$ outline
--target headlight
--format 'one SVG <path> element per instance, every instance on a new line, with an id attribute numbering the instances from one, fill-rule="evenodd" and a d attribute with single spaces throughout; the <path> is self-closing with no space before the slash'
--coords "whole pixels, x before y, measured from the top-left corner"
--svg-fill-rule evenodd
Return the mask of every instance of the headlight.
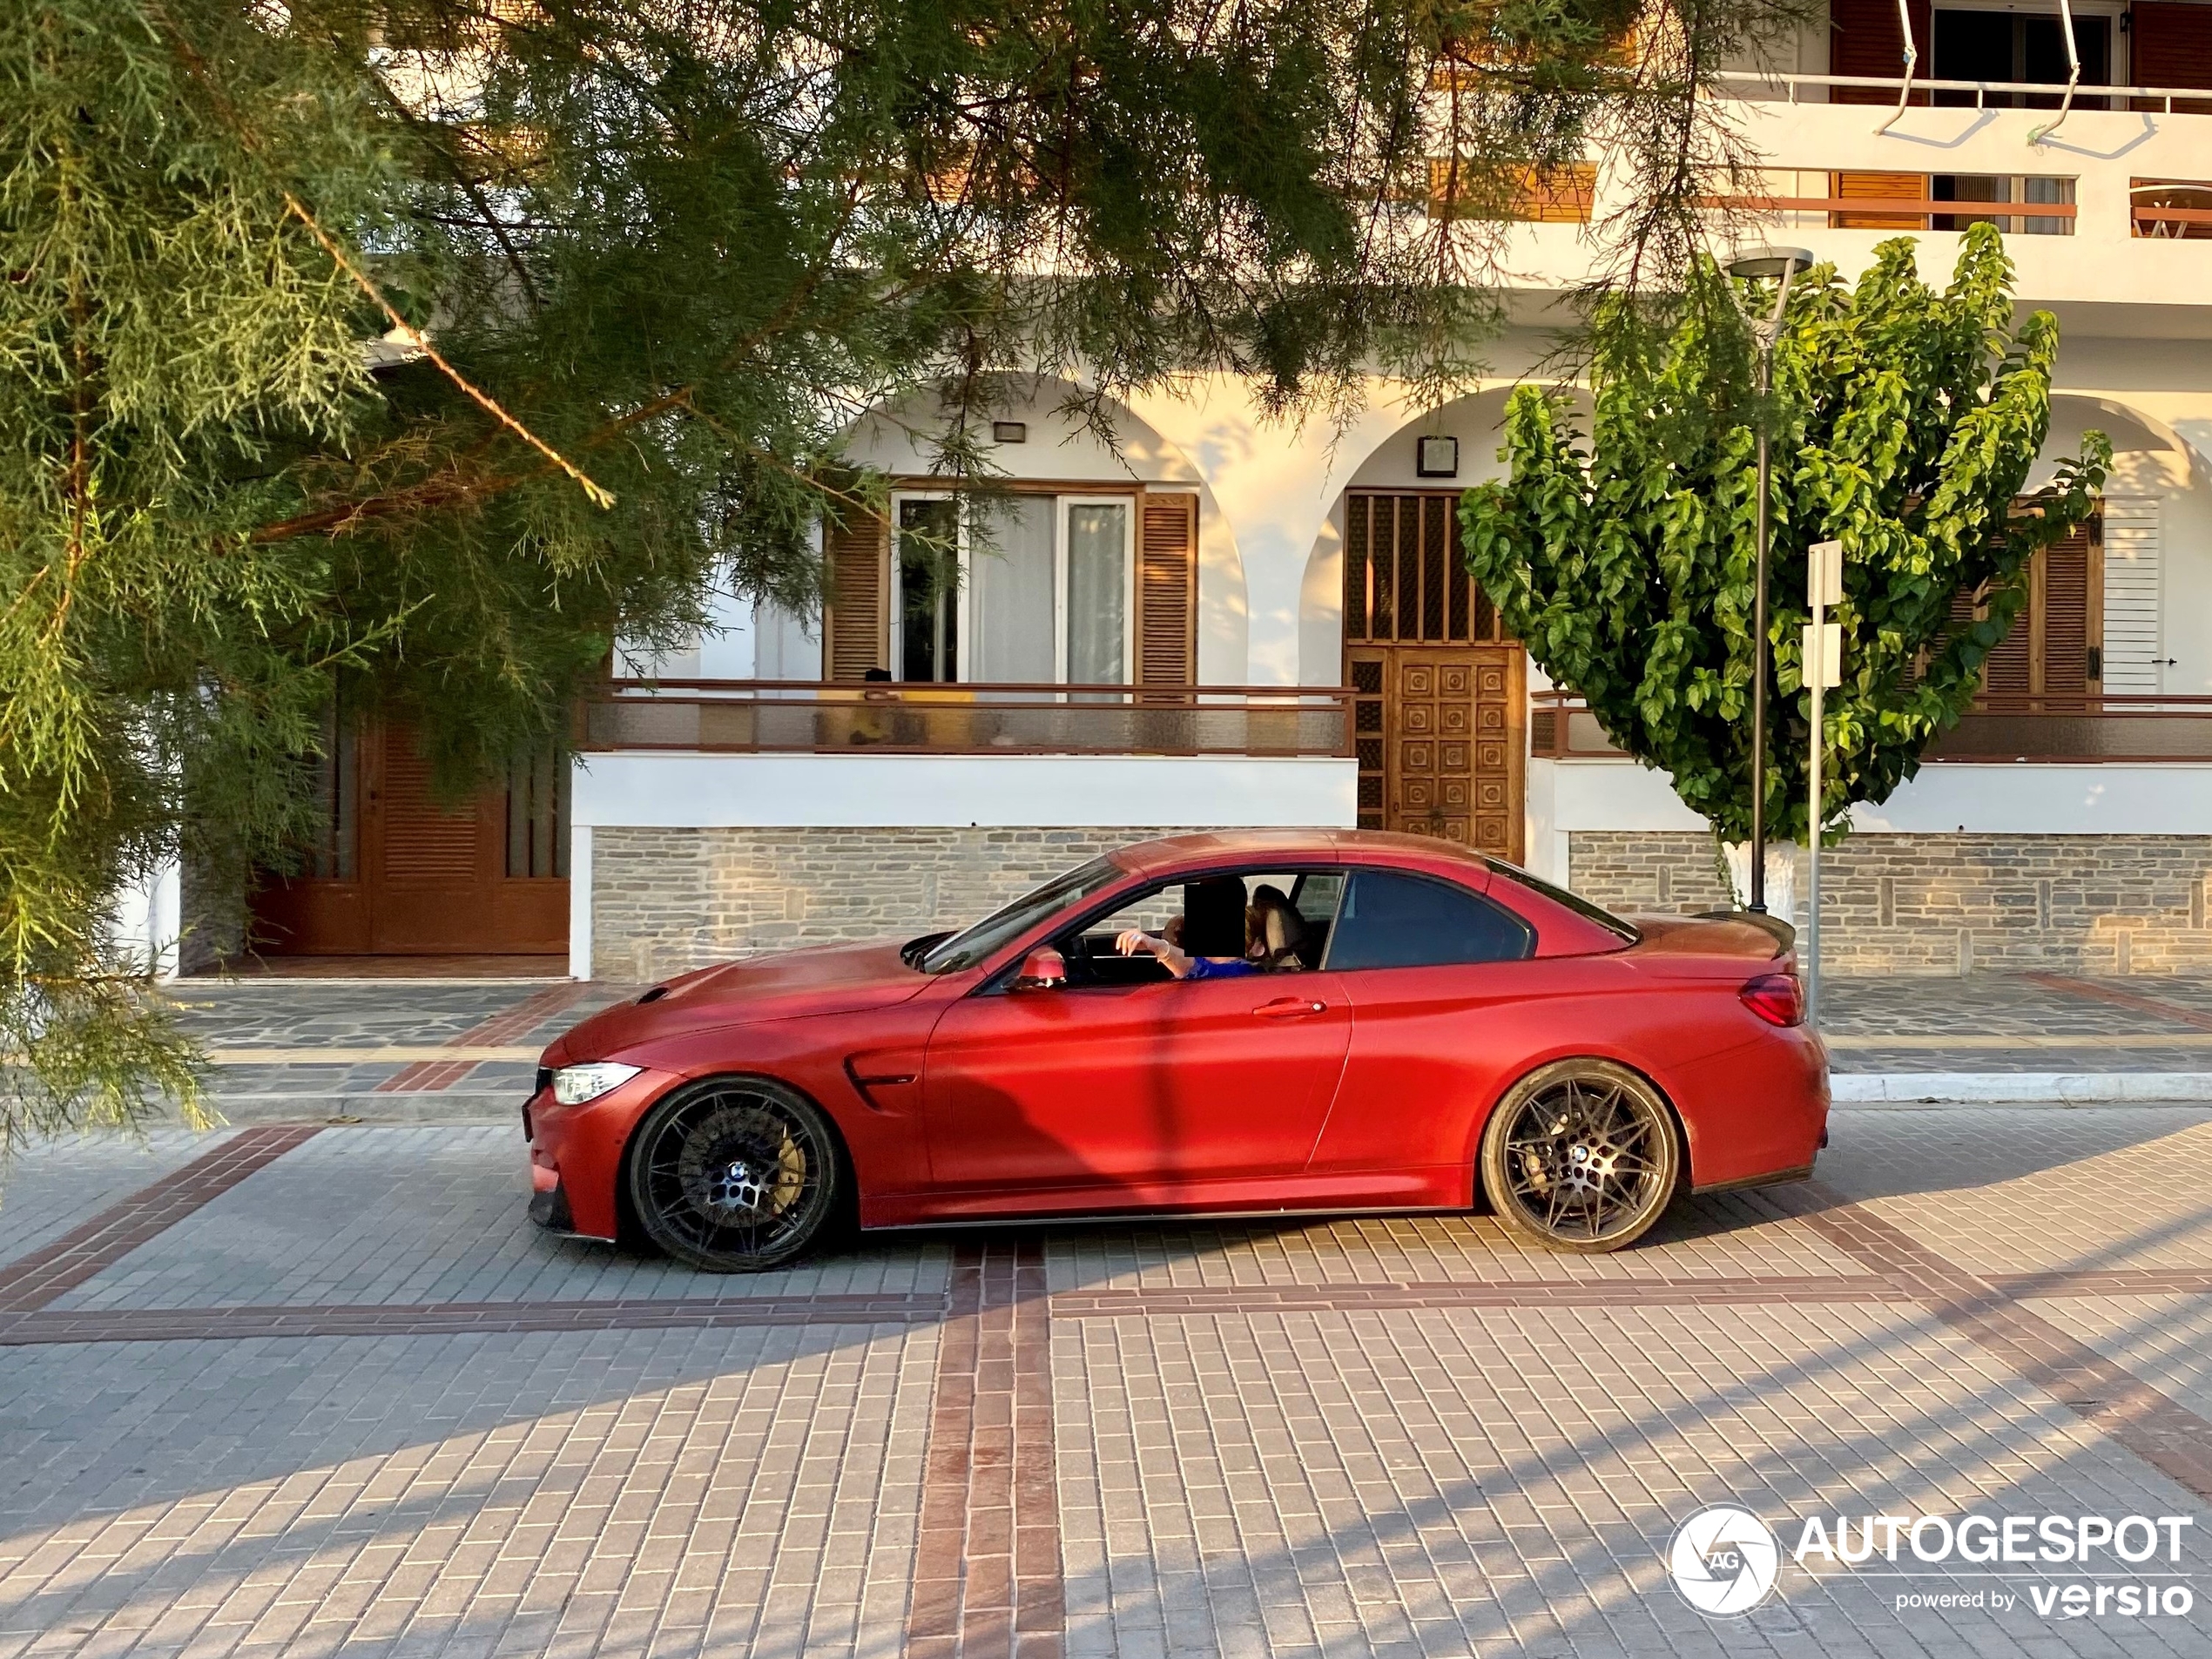
<path id="1" fill-rule="evenodd" d="M 617 1062 L 604 1062 L 588 1063 L 560 1069 L 553 1072 L 552 1087 L 556 1102 L 564 1105 L 583 1104 L 620 1086 L 640 1073 L 641 1068 Z"/>

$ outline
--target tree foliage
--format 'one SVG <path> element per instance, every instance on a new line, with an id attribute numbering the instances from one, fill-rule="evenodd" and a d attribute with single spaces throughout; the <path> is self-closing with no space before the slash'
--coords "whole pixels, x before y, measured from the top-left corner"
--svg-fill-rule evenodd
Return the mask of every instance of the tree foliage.
<path id="1" fill-rule="evenodd" d="M 1755 397 L 1750 339 L 1720 273 L 1703 266 L 1671 317 L 1656 327 L 1614 319 L 1591 366 L 1593 414 L 1587 443 L 1575 430 L 1566 396 L 1531 386 L 1515 391 L 1507 417 L 1507 479 L 1468 491 L 1460 511 L 1469 569 L 1554 682 L 1582 696 L 1615 744 L 1669 776 L 1678 796 L 1730 841 L 1750 833 L 1757 419 L 1771 420 L 1769 739 L 1765 820 L 1777 839 L 1803 840 L 1808 832 L 1809 695 L 1801 675 L 1809 544 L 1838 538 L 1844 548 L 1843 687 L 1825 696 L 1823 830 L 1831 836 L 1851 803 L 1884 801 L 1973 701 L 1983 664 L 2026 603 L 2028 560 L 2088 517 L 2110 451 L 2096 433 L 2045 487 L 2022 493 L 2047 430 L 2057 321 L 2037 311 L 2013 330 L 2010 266 L 1993 226 L 1966 233 L 1950 287 L 1938 293 L 1918 278 L 1912 238 L 1886 241 L 1854 287 L 1819 266 L 1795 290 L 1776 347 L 1771 400 Z M 1978 620 L 1955 624 L 1952 602 L 1961 594 L 1979 598 Z"/>
<path id="2" fill-rule="evenodd" d="M 652 647 L 688 635 L 718 586 L 802 607 L 821 580 L 810 531 L 880 496 L 842 457 L 844 435 L 864 408 L 936 395 L 935 451 L 955 479 L 988 471 L 972 436 L 1006 370 L 1072 377 L 1096 416 L 1131 391 L 1214 370 L 1247 375 L 1268 412 L 1339 411 L 1377 369 L 1436 398 L 1461 385 L 1494 312 L 1487 286 L 1515 192 L 1595 139 L 1697 128 L 1699 78 L 1774 9 L 1751 0 L 1700 8 L 1625 77 L 1616 60 L 1633 0 L 1096 0 L 1044 8 L 1012 0 L 45 0 L 0 9 L 0 1064 L 17 1091 L 0 1131 L 138 1111 L 192 1085 L 192 1060 L 108 928 L 117 891 L 180 850 L 205 899 L 312 833 L 307 772 L 339 700 L 410 718 L 455 788 L 556 731 L 618 636 Z M 1635 151 L 1655 171 L 1628 239 L 1662 244 L 1708 185 L 1687 143 Z"/>

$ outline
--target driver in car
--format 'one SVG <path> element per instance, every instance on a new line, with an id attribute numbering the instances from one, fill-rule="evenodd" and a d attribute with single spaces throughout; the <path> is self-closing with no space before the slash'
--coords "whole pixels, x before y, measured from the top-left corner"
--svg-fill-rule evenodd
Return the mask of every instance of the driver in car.
<path id="1" fill-rule="evenodd" d="M 1239 977 L 1258 974 L 1261 968 L 1245 956 L 1245 893 L 1242 880 L 1232 876 L 1186 883 L 1180 944 L 1131 928 L 1116 936 L 1116 949 L 1125 957 L 1142 952 L 1151 954 L 1177 980 Z"/>

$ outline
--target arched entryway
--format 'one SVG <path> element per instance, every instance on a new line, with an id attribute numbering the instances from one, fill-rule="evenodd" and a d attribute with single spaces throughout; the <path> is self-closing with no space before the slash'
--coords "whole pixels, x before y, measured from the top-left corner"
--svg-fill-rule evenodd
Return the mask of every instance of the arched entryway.
<path id="1" fill-rule="evenodd" d="M 1366 489 L 1348 489 L 1343 503 L 1343 638 L 1345 684 L 1353 688 L 1359 826 L 1436 836 L 1518 862 L 1522 854 L 1526 690 L 1524 651 L 1503 633 L 1494 607 L 1470 578 L 1458 550 L 1457 491 Z"/>
<path id="2" fill-rule="evenodd" d="M 1398 428 L 1360 460 L 1309 561 L 1302 602 L 1301 646 L 1311 660 L 1333 656 L 1354 693 L 1355 747 L 1359 765 L 1359 820 L 1362 826 L 1434 835 L 1518 862 L 1525 853 L 1527 667 L 1526 651 L 1503 631 L 1494 607 L 1467 576 L 1459 542 L 1458 504 L 1464 489 L 1501 474 L 1497 453 L 1509 387 L 1467 396 Z"/>

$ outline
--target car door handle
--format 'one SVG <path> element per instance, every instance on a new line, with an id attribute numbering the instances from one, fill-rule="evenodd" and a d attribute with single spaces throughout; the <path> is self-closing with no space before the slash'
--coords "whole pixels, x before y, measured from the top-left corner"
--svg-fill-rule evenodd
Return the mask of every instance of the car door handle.
<path id="1" fill-rule="evenodd" d="M 1254 1009 L 1255 1017 L 1273 1020 L 1285 1020 L 1306 1017 L 1327 1012 L 1327 1003 L 1310 998 L 1286 997 L 1274 1000 Z"/>

